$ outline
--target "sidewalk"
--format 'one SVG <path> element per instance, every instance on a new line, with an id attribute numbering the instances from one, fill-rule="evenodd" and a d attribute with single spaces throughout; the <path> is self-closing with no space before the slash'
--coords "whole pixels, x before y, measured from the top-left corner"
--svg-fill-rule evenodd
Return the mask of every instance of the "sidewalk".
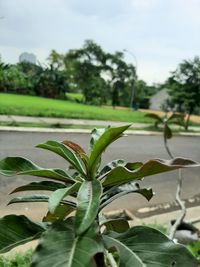
<path id="1" fill-rule="evenodd" d="M 38 117 L 21 116 L 11 115 L 0 115 L 0 122 L 17 123 L 39 123 L 53 126 L 48 128 L 46 127 L 33 127 L 25 126 L 27 127 L 5 126 L 0 126 L 0 131 L 33 132 L 56 132 L 85 133 L 90 133 L 92 129 L 85 129 L 84 125 L 85 126 L 98 127 L 104 127 L 108 126 L 117 127 L 129 124 L 128 122 L 123 122 L 107 121 L 97 120 L 75 119 L 58 118 Z M 148 127 L 153 125 L 152 124 L 146 123 L 130 123 L 131 125 L 126 134 L 143 135 L 162 135 L 162 132 L 144 130 Z M 200 136 L 200 127 L 190 127 L 191 132 L 183 132 L 175 133 L 175 135 L 188 136 Z M 56 124 L 64 125 L 67 128 L 60 128 L 56 127 Z M 75 125 L 78 126 L 76 129 L 70 127 Z M 179 127 L 173 126 L 174 129 Z"/>

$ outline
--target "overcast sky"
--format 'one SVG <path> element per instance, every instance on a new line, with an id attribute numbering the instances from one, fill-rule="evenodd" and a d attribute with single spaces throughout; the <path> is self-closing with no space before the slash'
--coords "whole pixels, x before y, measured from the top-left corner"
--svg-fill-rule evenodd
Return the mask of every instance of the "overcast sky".
<path id="1" fill-rule="evenodd" d="M 80 48 L 86 39 L 92 39 L 106 51 L 113 52 L 125 49 L 129 50 L 134 56 L 127 53 L 125 58 L 128 62 L 137 63 L 138 76 L 149 83 L 164 81 L 169 75 L 183 59 L 191 59 L 196 55 L 200 55 L 200 0 L 97 0 L 0 0 L 0 52 L 2 60 L 7 63 L 16 63 L 20 54 L 25 51 L 34 53 L 40 62 L 45 62 L 52 48 L 61 53 L 67 52 L 70 48 Z"/>

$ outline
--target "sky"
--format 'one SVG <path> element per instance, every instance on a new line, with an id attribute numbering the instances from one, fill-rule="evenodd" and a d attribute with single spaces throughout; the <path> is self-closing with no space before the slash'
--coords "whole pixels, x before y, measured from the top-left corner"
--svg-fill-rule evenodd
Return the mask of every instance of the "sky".
<path id="1" fill-rule="evenodd" d="M 129 63 L 136 65 L 138 76 L 149 84 L 156 83 L 163 83 L 169 76 L 171 71 L 174 71 L 179 63 L 186 59 L 192 59 L 196 56 L 200 56 L 200 0 L 97 0 L 0 0 L 0 50 L 1 60 L 6 63 L 14 63 L 18 62 L 19 55 L 23 52 L 34 53 L 42 64 L 45 62 L 51 50 L 54 49 L 60 53 L 66 53 L 69 49 L 73 49 L 82 47 L 86 39 L 91 39 L 102 47 L 105 51 L 109 52 L 122 51 L 126 48 L 125 56 L 125 60 Z"/>

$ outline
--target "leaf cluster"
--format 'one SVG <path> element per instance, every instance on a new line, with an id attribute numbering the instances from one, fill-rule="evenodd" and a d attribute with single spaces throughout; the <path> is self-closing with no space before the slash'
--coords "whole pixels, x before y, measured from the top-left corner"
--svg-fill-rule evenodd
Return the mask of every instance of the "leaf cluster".
<path id="1" fill-rule="evenodd" d="M 42 177 L 47 180 L 33 182 L 16 188 L 12 193 L 18 193 L 24 191 L 49 191 L 50 195 L 33 194 L 13 198 L 8 204 L 30 202 L 48 202 L 48 211 L 44 216 L 42 222 L 34 222 L 24 216 L 8 215 L 0 219 L 0 252 L 5 253 L 14 247 L 32 240 L 40 238 L 39 243 L 33 255 L 31 266 L 42 267 L 50 266 L 71 267 L 99 267 L 110 266 L 114 261 L 117 266 L 193 266 L 197 266 L 194 258 L 182 245 L 175 244 L 160 232 L 150 227 L 140 226 L 130 228 L 128 222 L 121 218 L 113 220 L 105 219 L 102 210 L 114 200 L 130 193 L 140 194 L 148 200 L 152 199 L 153 193 L 152 188 L 140 188 L 139 181 L 144 177 L 181 168 L 199 166 L 196 162 L 183 158 L 177 158 L 170 160 L 154 159 L 144 163 L 140 162 L 127 163 L 120 159 L 112 161 L 105 166 L 101 167 L 101 157 L 106 148 L 113 142 L 122 136 L 129 126 L 101 129 L 93 129 L 91 136 L 89 154 L 79 145 L 68 140 L 62 142 L 50 141 L 37 145 L 37 147 L 55 153 L 66 160 L 71 167 L 68 171 L 60 169 L 42 168 L 26 158 L 18 157 L 8 157 L 0 161 L 0 173 L 7 176 L 20 175 L 30 175 L 38 177 Z"/>

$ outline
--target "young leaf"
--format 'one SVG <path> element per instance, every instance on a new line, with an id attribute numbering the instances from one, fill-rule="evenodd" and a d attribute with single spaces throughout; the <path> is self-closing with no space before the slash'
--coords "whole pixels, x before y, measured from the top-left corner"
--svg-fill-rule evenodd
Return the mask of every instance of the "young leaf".
<path id="1" fill-rule="evenodd" d="M 41 233 L 45 231 L 45 227 L 30 220 L 24 216 L 20 215 L 21 216 L 13 215 L 8 215 L 0 219 L 0 253 L 4 253 L 10 250 L 15 247 L 23 244 L 38 238 L 40 237 Z"/>
<path id="2" fill-rule="evenodd" d="M 169 266 L 184 266 L 197 267 L 198 263 L 192 255 L 187 249 L 187 248 L 180 244 L 176 244 L 166 236 L 159 231 L 155 229 L 149 227 L 143 226 L 137 226 L 128 230 L 127 232 L 119 234 L 113 232 L 108 235 L 114 240 L 116 240 L 122 244 L 129 250 L 137 255 L 144 265 L 144 266 L 151 267 L 158 266 L 162 267 Z M 123 265 L 126 266 L 132 266 L 130 265 Z"/>
<path id="3" fill-rule="evenodd" d="M 133 266 L 140 267 L 146 267 L 146 266 L 140 259 L 135 252 L 134 252 L 128 248 L 128 247 L 118 240 L 110 236 L 104 235 L 103 236 L 103 240 L 105 244 L 105 245 L 108 250 L 113 249 L 113 247 L 115 247 L 118 253 L 120 260 L 120 262 L 119 267 L 135 267 Z"/>
<path id="4" fill-rule="evenodd" d="M 68 147 L 76 153 L 81 159 L 85 165 L 85 166 L 87 170 L 88 161 L 88 157 L 86 153 L 82 147 L 77 144 L 73 142 L 68 140 L 65 140 L 61 142 Z"/>
<path id="5" fill-rule="evenodd" d="M 158 159 L 150 160 L 145 163 L 139 168 L 135 170 L 131 171 L 128 169 L 124 167 L 117 167 L 110 172 L 105 179 L 103 183 L 104 188 L 105 187 L 109 186 L 120 185 L 126 183 L 143 178 L 144 177 L 156 174 L 174 170 L 176 169 L 190 167 L 195 167 L 200 166 L 200 164 L 196 162 L 189 159 L 183 158 L 175 158 L 171 160 L 166 160 Z"/>
<path id="6" fill-rule="evenodd" d="M 31 161 L 25 158 L 21 157 L 8 157 L 0 161 L 0 173 L 7 176 L 22 175 L 29 175 L 42 177 L 71 183 L 75 183 L 72 177 L 67 174 L 67 173 L 60 169 L 46 169 L 42 168 L 35 164 Z"/>
<path id="7" fill-rule="evenodd" d="M 90 151 L 92 151 L 94 146 L 95 145 L 97 141 L 104 132 L 109 128 L 111 127 L 106 127 L 108 128 L 94 128 L 91 133 L 90 146 Z"/>
<path id="8" fill-rule="evenodd" d="M 33 191 L 37 190 L 54 191 L 61 188 L 65 188 L 66 186 L 65 184 L 53 182 L 51 181 L 43 181 L 41 182 L 32 182 L 26 185 L 25 185 L 18 187 L 11 192 L 10 194 L 25 191 Z"/>
<path id="9" fill-rule="evenodd" d="M 91 178 L 93 178 L 95 173 L 98 162 L 101 156 L 101 155 L 107 147 L 108 146 L 113 142 L 118 139 L 127 128 L 131 126 L 129 125 L 124 126 L 115 128 L 108 128 L 99 138 L 96 142 L 90 155 L 88 163 L 88 167 Z"/>
<path id="10" fill-rule="evenodd" d="M 79 235 L 89 228 L 89 227 L 93 222 L 99 211 L 100 199 L 102 192 L 102 190 L 101 183 L 97 180 L 96 179 L 92 181 L 84 181 L 81 186 L 78 193 L 77 200 L 77 209 L 75 217 L 75 225 L 76 233 Z"/>
<path id="11" fill-rule="evenodd" d="M 64 222 L 56 222 L 43 234 L 37 247 L 33 255 L 31 267 L 45 267 L 49 266 L 54 267 L 60 266 L 73 267 L 95 267 L 97 266 L 94 260 L 94 256 L 98 253 L 103 252 L 103 245 L 98 233 L 98 229 L 94 225 L 90 227 L 88 231 L 84 232 L 80 237 L 75 235 L 73 222 L 71 217 Z"/>
<path id="12" fill-rule="evenodd" d="M 37 147 L 41 148 L 46 149 L 55 153 L 59 155 L 69 162 L 78 172 L 84 176 L 85 176 L 85 172 L 82 165 L 81 164 L 75 153 L 73 152 L 67 147 L 63 144 L 56 141 L 47 141 L 46 143 L 40 144 L 35 147 Z"/>
<path id="13" fill-rule="evenodd" d="M 138 193 L 145 197 L 148 201 L 152 198 L 154 193 L 153 192 L 151 188 L 140 188 L 139 184 L 137 183 L 129 183 L 119 186 L 115 186 L 107 190 L 107 193 L 105 192 L 101 200 L 100 210 L 101 209 L 102 209 L 118 198 L 131 193 Z"/>
<path id="14" fill-rule="evenodd" d="M 71 185 L 71 186 L 60 189 L 57 190 L 53 192 L 49 198 L 49 202 L 48 207 L 51 214 L 54 214 L 55 211 L 59 205 L 62 200 L 67 196 L 76 192 L 77 192 L 80 187 L 81 183 L 78 182 L 78 183 Z"/>

